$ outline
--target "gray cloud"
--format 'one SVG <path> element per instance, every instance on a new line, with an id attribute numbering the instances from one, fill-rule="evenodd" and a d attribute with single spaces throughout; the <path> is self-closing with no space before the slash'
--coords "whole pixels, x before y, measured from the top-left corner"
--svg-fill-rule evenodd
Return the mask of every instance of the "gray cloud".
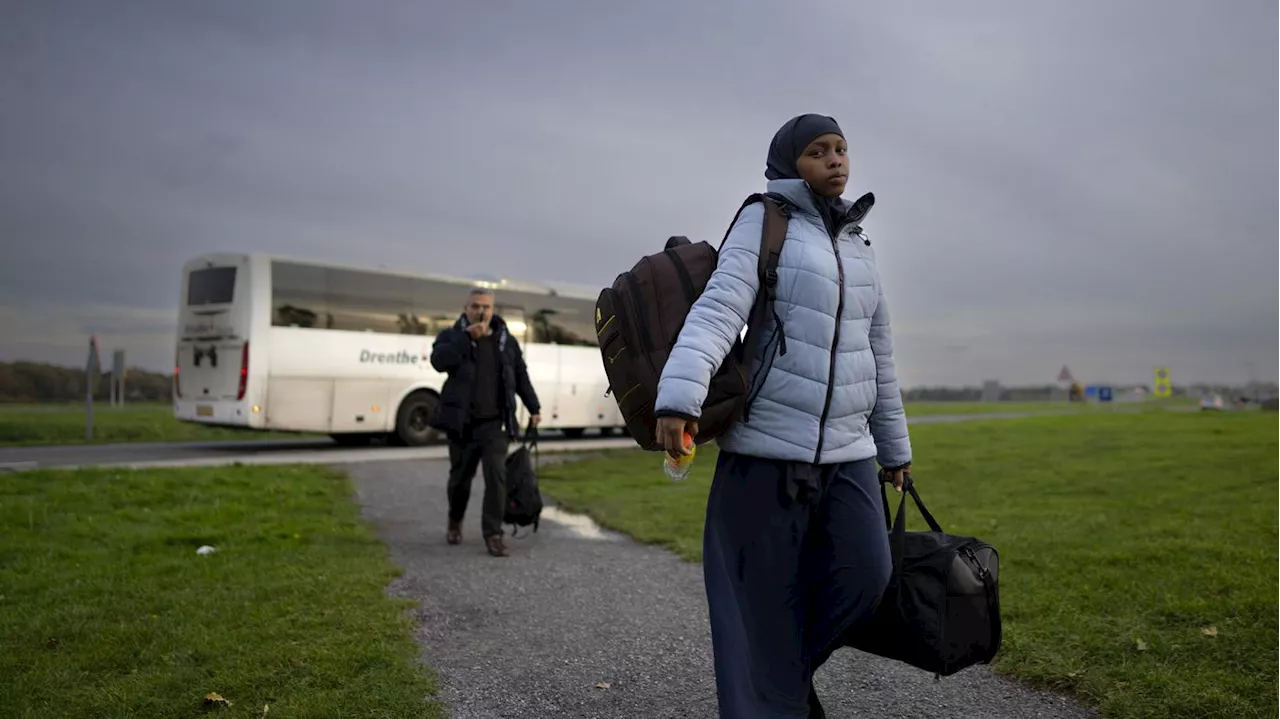
<path id="1" fill-rule="evenodd" d="M 906 383 L 1051 380 L 1063 362 L 1085 379 L 1145 380 L 1153 364 L 1170 364 L 1179 378 L 1239 380 L 1248 361 L 1273 378 L 1277 364 L 1277 236 L 1275 4 L 1242 0 L 1225 13 L 1204 2 L 1135 2 L 850 5 L 662 2 L 620 6 L 560 1 L 444 8 L 410 2 L 26 3 L 13 10 L 0 34 L 0 117 L 0 303 L 6 328 L 0 354 L 79 362 L 84 331 L 107 331 L 152 367 L 169 365 L 171 336 L 154 324 L 174 314 L 181 261 L 210 250 L 259 250 L 361 264 L 603 285 L 671 233 L 717 241 L 740 198 L 760 186 L 765 147 L 774 129 L 795 112 L 818 111 L 836 115 L 853 141 L 856 191 L 874 190 L 879 202 L 866 227 L 883 262 Z"/>

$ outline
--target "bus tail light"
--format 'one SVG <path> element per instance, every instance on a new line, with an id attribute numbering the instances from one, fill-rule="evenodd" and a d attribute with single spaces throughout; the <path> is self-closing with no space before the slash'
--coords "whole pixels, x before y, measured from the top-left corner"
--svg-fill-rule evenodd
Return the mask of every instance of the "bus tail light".
<path id="1" fill-rule="evenodd" d="M 181 398 L 180 369 L 180 350 L 175 352 L 175 363 L 173 377 L 175 398 Z"/>
<path id="2" fill-rule="evenodd" d="M 247 340 L 243 346 L 242 350 L 237 400 L 243 400 L 246 394 L 249 362 L 249 344 Z"/>

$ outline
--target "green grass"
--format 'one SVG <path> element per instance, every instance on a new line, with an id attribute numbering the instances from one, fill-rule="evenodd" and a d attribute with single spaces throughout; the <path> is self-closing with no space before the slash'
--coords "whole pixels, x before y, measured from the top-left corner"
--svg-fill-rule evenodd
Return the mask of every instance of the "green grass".
<path id="1" fill-rule="evenodd" d="M 1057 402 L 1018 402 L 1012 401 L 1000 402 L 928 401 L 907 402 L 906 407 L 909 416 L 958 415 L 991 414 L 1014 412 L 1047 413 L 1070 412 L 1099 409 L 1100 405 L 1092 404 Z"/>
<path id="2" fill-rule="evenodd" d="M 439 717 L 445 713 L 432 699 L 436 680 L 419 662 L 406 602 L 389 598 L 383 591 L 395 574 L 386 552 L 359 515 L 348 479 L 332 470 L 312 467 L 233 468 L 130 471 L 115 470 L 43 471 L 0 475 L 0 691 L 4 717 L 131 718 L 205 716 L 204 697 L 213 691 L 233 703 L 216 714 L 237 717 L 278 717 Z M 218 548 L 215 554 L 200 557 L 195 550 L 205 543 Z"/>
<path id="3" fill-rule="evenodd" d="M 181 422 L 174 419 L 171 405 L 142 404 L 113 408 L 108 405 L 95 403 L 93 411 L 94 419 L 93 443 L 214 441 L 219 440 L 235 440 L 246 441 L 314 436 L 299 434 L 240 430 Z M 86 418 L 84 405 L 0 405 L 0 446 L 19 446 L 84 444 Z"/>
<path id="4" fill-rule="evenodd" d="M 908 417 L 920 417 L 940 415 L 969 415 L 1015 413 L 1060 414 L 1064 413 L 1160 411 L 1193 407 L 1195 402 L 1180 398 L 1165 400 L 1151 400 L 1140 402 L 1116 402 L 1105 404 L 1092 402 L 1076 403 L 1040 401 L 1010 401 L 988 402 L 944 401 L 918 401 L 905 403 Z"/>
<path id="5" fill-rule="evenodd" d="M 1273 717 L 1277 715 L 1277 475 L 1277 419 L 1273 413 L 1151 413 L 1129 415 L 1108 413 L 916 427 L 913 431 L 917 478 L 924 500 L 947 531 L 983 537 L 1000 549 L 1005 642 L 997 669 L 1050 688 L 1076 692 L 1110 717 L 1230 718 Z M 662 474 L 658 455 L 629 453 L 545 469 L 541 487 L 566 509 L 588 513 L 600 523 L 699 561 L 703 514 L 716 452 L 709 446 L 700 451 L 692 477 L 674 484 Z M 924 525 L 912 511 L 914 528 Z"/>
<path id="6" fill-rule="evenodd" d="M 313 437 L 318 435 L 240 430 L 182 422 L 173 418 L 171 405 L 139 404 L 113 408 L 103 403 L 95 403 L 93 443 L 214 441 L 221 440 L 246 441 Z M 85 409 L 83 405 L 47 404 L 0 404 L 0 446 L 68 445 L 85 443 Z M 1080 405 L 1026 402 L 981 403 L 977 402 L 921 402 L 909 404 L 909 412 L 916 416 L 944 414 L 974 414 L 1000 412 L 1033 412 L 1078 409 Z"/>

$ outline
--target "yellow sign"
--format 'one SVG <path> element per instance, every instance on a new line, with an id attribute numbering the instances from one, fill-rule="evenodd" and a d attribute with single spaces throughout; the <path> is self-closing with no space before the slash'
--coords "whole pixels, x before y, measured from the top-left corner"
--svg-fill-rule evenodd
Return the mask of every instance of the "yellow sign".
<path id="1" fill-rule="evenodd" d="M 1172 396 L 1172 386 L 1169 368 L 1165 367 L 1157 367 L 1154 371 L 1154 380 L 1153 393 L 1156 397 L 1165 398 Z"/>

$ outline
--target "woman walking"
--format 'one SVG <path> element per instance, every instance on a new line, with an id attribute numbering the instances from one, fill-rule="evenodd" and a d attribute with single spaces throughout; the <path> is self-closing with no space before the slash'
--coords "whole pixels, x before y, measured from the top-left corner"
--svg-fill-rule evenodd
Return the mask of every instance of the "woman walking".
<path id="1" fill-rule="evenodd" d="M 859 228 L 875 199 L 869 194 L 854 204 L 842 199 L 850 173 L 847 140 L 834 118 L 809 114 L 790 119 L 775 135 L 767 157 L 767 192 L 783 200 L 790 217 L 777 272 L 775 312 L 766 314 L 758 350 L 749 363 L 751 407 L 749 421 L 736 423 L 719 439 L 720 451 L 704 523 L 704 568 L 721 716 L 742 719 L 824 716 L 812 683 L 813 673 L 840 644 L 841 636 L 871 616 L 890 579 L 891 564 L 878 483 L 877 462 L 898 489 L 912 458 L 906 420 L 895 371 L 888 310 L 873 250 Z M 765 208 L 758 203 L 744 209 L 725 240 L 715 272 L 692 309 L 662 373 L 657 399 L 658 434 L 670 454 L 684 454 L 683 433 L 694 434 L 710 380 L 749 319 L 759 286 L 757 263 Z"/>

